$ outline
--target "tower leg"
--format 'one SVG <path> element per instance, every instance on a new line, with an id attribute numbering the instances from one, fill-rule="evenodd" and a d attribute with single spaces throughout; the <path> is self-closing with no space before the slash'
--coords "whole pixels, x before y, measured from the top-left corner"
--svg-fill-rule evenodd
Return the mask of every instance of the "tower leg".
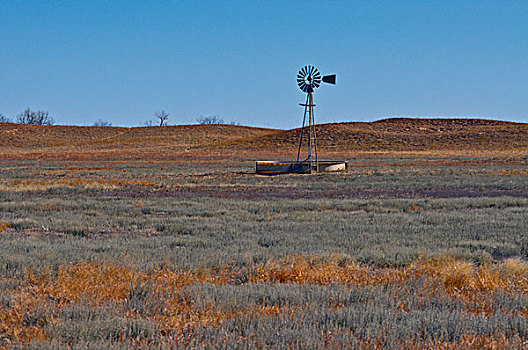
<path id="1" fill-rule="evenodd" d="M 306 122 L 306 116 L 308 111 L 309 111 L 308 107 L 310 103 L 309 102 L 309 96 L 310 94 L 307 95 L 306 103 L 304 104 L 305 108 L 304 112 L 303 123 L 302 125 L 300 138 L 298 152 L 297 158 L 297 162 L 299 162 L 302 146 L 302 145 L 304 130 Z"/>
<path id="2" fill-rule="evenodd" d="M 313 133 L 312 126 L 313 128 L 312 118 L 313 110 L 312 106 L 313 102 L 313 97 L 312 93 L 308 93 L 308 100 L 309 100 L 308 104 L 309 114 L 309 133 L 308 154 L 308 161 L 310 165 L 310 173 L 312 172 L 313 162 L 312 154 L 313 142 Z"/>
<path id="3" fill-rule="evenodd" d="M 319 171 L 318 162 L 317 143 L 316 127 L 315 122 L 315 118 L 313 104 L 313 96 L 311 93 L 311 98 L 310 105 L 312 106 L 311 111 L 312 126 L 313 140 L 313 145 L 315 161 L 315 167 L 317 173 Z"/>
<path id="4" fill-rule="evenodd" d="M 301 162 L 309 164 L 310 174 L 314 168 L 317 173 L 319 170 L 318 164 L 317 143 L 317 139 L 315 125 L 315 121 L 313 97 L 313 93 L 309 92 L 306 99 L 306 103 L 301 105 L 305 107 L 303 121 L 303 125 L 301 129 L 301 133 L 300 138 L 297 159 L 297 163 L 299 163 L 303 146 L 304 129 L 307 123 L 308 130 L 307 131 L 308 142 L 307 146 L 307 158 Z"/>

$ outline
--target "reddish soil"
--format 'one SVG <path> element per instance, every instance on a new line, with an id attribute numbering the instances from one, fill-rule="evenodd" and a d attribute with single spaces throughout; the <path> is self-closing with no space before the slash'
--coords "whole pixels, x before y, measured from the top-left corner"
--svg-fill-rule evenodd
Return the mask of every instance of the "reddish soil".
<path id="1" fill-rule="evenodd" d="M 138 127 L 132 128 L 110 127 L 45 126 L 2 123 L 0 127 L 0 160 L 40 160 L 95 161 L 99 160 L 142 161 L 192 161 L 196 160 L 290 158 L 295 157 L 300 129 L 280 130 L 228 125 L 192 125 L 157 127 Z M 368 156 L 398 156 L 409 154 L 449 156 L 464 155 L 476 156 L 483 155 L 525 159 L 528 154 L 528 124 L 476 119 L 416 119 L 402 118 L 383 120 L 369 123 L 359 122 L 323 124 L 317 127 L 319 151 L 320 157 L 335 158 L 344 158 Z"/>
<path id="2" fill-rule="evenodd" d="M 440 150 L 474 150 L 483 151 L 528 149 L 528 124 L 476 119 L 426 119 L 394 118 L 368 123 L 335 123 L 320 125 L 317 130 L 318 146 L 325 152 L 376 151 L 406 151 L 410 152 Z M 284 131 L 279 131 L 247 140 L 233 140 L 220 145 L 227 148 L 251 149 L 272 147 L 295 148 L 300 137 L 300 129 Z"/>

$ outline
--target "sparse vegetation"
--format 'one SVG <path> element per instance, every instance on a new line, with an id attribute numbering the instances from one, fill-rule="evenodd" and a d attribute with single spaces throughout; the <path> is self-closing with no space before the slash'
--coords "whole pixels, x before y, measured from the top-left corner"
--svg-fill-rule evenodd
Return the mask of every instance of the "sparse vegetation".
<path id="1" fill-rule="evenodd" d="M 21 113 L 16 117 L 16 122 L 21 124 L 42 125 L 54 125 L 54 120 L 47 111 L 32 111 L 29 107 Z"/>
<path id="2" fill-rule="evenodd" d="M 485 155 L 480 152 L 445 157 L 436 153 L 370 153 L 349 155 L 349 173 L 270 177 L 253 175 L 251 144 L 264 135 L 279 135 L 279 131 L 222 125 L 157 128 L 48 128 L 53 137 L 35 132 L 36 127 L 4 124 L 0 141 L 0 245 L 0 347 L 13 348 L 218 348 L 376 348 L 438 349 L 524 348 L 528 339 L 528 214 L 527 167 L 525 153 L 501 152 Z M 60 133 L 78 135 L 64 144 L 58 143 Z M 160 147 L 168 151 L 157 159 Z M 235 149 L 225 146 L 237 140 Z M 32 138 L 16 139 L 25 133 Z"/>
<path id="3" fill-rule="evenodd" d="M 289 257 L 282 261 L 271 261 L 242 268 L 230 265 L 198 270 L 183 271 L 170 265 L 145 270 L 90 262 L 61 266 L 55 271 L 37 275 L 30 271 L 21 279 L 15 279 L 3 289 L 10 292 L 2 311 L 2 324 L 6 342 L 29 342 L 42 345 L 64 342 L 75 347 L 90 343 L 92 348 L 103 348 L 113 345 L 131 347 L 176 344 L 181 346 L 202 347 L 227 343 L 245 347 L 271 346 L 326 347 L 403 347 L 407 348 L 442 347 L 465 349 L 473 345 L 478 348 L 494 343 L 503 348 L 521 346 L 528 333 L 526 281 L 506 263 L 476 267 L 463 261 L 443 257 L 415 262 L 404 269 L 367 267 L 332 259 L 321 261 L 296 257 Z"/>
<path id="4" fill-rule="evenodd" d="M 0 114 L 0 123 L 11 123 L 12 121 L 8 118 L 2 114 Z"/>
<path id="5" fill-rule="evenodd" d="M 224 124 L 224 120 L 217 115 L 208 116 L 200 115 L 202 116 L 198 117 L 196 121 L 199 123 L 197 124 Z"/>
<path id="6" fill-rule="evenodd" d="M 96 126 L 112 126 L 112 123 L 107 120 L 103 119 L 99 119 L 95 121 L 93 125 Z"/>
<path id="7" fill-rule="evenodd" d="M 169 116 L 170 115 L 163 110 L 155 113 L 154 116 L 159 126 L 163 126 L 167 125 L 167 121 Z"/>
<path id="8" fill-rule="evenodd" d="M 2 346 L 29 344 L 40 347 L 65 345 L 96 348 L 180 345 L 199 348 L 225 343 L 246 347 L 294 345 L 300 347 L 447 347 L 465 349 L 477 343 L 477 348 L 494 343 L 503 348 L 521 346 L 528 336 L 528 275 L 525 230 L 528 224 L 528 196 L 515 197 L 525 186 L 524 167 L 515 165 L 427 166 L 406 165 L 427 159 L 394 158 L 384 166 L 374 165 L 383 159 L 371 158 L 347 174 L 271 177 L 259 177 L 245 171 L 247 164 L 197 164 L 191 168 L 184 163 L 38 163 L 3 163 L 0 181 L 0 276 L 0 330 Z M 424 197 L 423 188 L 432 191 Z"/>

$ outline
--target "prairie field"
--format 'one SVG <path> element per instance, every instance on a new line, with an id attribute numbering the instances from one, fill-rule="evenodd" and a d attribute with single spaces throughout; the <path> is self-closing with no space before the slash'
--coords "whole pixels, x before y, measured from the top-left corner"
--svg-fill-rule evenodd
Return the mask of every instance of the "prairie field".
<path id="1" fill-rule="evenodd" d="M 350 168 L 345 173 L 269 176 L 254 175 L 254 160 L 292 157 L 297 132 L 230 126 L 127 128 L 42 127 L 0 124 L 0 252 L 0 348 L 68 348 L 77 349 L 166 348 L 230 348 L 491 349 L 528 348 L 528 124 L 477 121 L 419 121 L 321 125 L 321 157 L 347 160 Z"/>

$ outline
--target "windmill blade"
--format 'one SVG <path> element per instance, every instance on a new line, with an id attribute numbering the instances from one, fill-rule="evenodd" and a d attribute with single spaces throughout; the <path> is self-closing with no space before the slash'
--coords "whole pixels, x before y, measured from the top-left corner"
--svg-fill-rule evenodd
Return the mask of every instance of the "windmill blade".
<path id="1" fill-rule="evenodd" d="M 334 73 L 333 75 L 329 75 L 325 76 L 322 77 L 322 81 L 329 84 L 336 84 L 336 76 Z"/>

